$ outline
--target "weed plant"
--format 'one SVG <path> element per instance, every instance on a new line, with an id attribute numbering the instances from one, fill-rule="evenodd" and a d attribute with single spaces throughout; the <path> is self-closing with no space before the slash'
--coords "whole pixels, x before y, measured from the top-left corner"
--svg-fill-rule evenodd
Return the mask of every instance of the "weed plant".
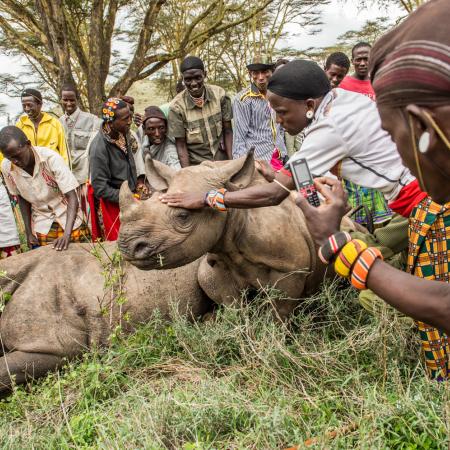
<path id="1" fill-rule="evenodd" d="M 169 324 L 156 314 L 151 322 L 142 326 L 132 336 L 114 335 L 109 349 L 97 349 L 46 378 L 24 387 L 16 387 L 12 395 L 0 403 L 0 441 L 3 449 L 29 448 L 186 449 L 278 449 L 296 445 L 301 448 L 350 449 L 447 449 L 450 405 L 448 384 L 428 381 L 422 364 L 416 331 L 386 307 L 377 318 L 372 317 L 357 304 L 355 292 L 338 282 L 326 284 L 319 294 L 304 301 L 288 324 L 274 321 L 268 304 L 278 293 L 262 290 L 252 302 L 243 301 L 239 308 L 219 308 L 213 319 L 193 323 L 179 316 Z"/>

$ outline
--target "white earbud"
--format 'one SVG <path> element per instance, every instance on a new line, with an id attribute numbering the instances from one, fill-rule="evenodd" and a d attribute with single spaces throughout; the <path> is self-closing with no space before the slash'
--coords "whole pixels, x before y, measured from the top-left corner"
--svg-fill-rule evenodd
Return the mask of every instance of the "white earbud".
<path id="1" fill-rule="evenodd" d="M 418 146 L 419 151 L 423 154 L 427 152 L 430 144 L 430 133 L 428 132 L 423 132 L 419 139 Z"/>
<path id="2" fill-rule="evenodd" d="M 312 119 L 314 115 L 314 111 L 310 110 L 309 109 L 306 113 L 306 118 L 310 120 Z"/>

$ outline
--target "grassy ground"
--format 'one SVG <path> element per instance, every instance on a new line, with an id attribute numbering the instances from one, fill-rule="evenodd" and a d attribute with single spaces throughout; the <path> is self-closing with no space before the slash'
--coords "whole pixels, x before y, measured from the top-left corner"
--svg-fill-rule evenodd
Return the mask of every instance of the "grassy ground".
<path id="1" fill-rule="evenodd" d="M 17 388 L 11 397 L 0 403 L 0 440 L 2 448 L 145 448 L 222 449 L 253 448 L 257 449 L 282 448 L 295 444 L 304 449 L 310 443 L 312 448 L 413 449 L 447 449 L 450 405 L 448 384 L 427 381 L 419 359 L 417 338 L 413 331 L 388 311 L 384 311 L 380 319 L 371 318 L 356 302 L 354 293 L 338 284 L 326 285 L 319 295 L 306 301 L 301 310 L 286 327 L 273 322 L 267 310 L 268 294 L 263 293 L 250 305 L 219 311 L 215 321 L 188 323 L 180 317 L 169 325 L 157 317 L 132 336 L 115 338 L 110 349 L 87 354 L 81 361 L 72 362 L 60 372 L 26 388 Z M 337 436 L 332 440 L 329 434 L 337 430 Z"/>

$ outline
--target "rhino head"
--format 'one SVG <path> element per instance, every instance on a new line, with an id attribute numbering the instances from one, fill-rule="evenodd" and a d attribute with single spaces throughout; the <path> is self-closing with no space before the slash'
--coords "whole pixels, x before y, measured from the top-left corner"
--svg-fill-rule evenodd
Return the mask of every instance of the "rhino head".
<path id="1" fill-rule="evenodd" d="M 120 189 L 120 218 L 121 224 L 118 244 L 125 260 L 143 270 L 172 268 L 184 265 L 215 249 L 225 237 L 225 229 L 233 211 L 221 212 L 208 208 L 197 210 L 190 210 L 170 207 L 159 200 L 159 194 L 166 192 L 205 192 L 223 187 L 231 191 L 241 189 L 251 184 L 255 174 L 253 154 L 249 153 L 247 157 L 225 162 L 205 162 L 200 165 L 187 167 L 177 171 L 147 156 L 145 163 L 146 176 L 154 194 L 147 200 L 139 200 L 134 197 L 125 181 Z"/>

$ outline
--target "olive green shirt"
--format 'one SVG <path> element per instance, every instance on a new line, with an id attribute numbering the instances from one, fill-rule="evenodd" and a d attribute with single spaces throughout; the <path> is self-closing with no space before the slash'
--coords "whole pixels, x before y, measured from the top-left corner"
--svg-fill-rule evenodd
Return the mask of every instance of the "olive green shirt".
<path id="1" fill-rule="evenodd" d="M 178 95 L 171 101 L 168 118 L 168 135 L 174 139 L 181 138 L 186 140 L 190 164 L 200 164 L 202 161 L 215 159 L 222 136 L 223 122 L 231 121 L 232 117 L 232 112 L 231 101 L 224 89 L 218 86 L 205 84 L 205 102 L 203 107 L 197 107 L 186 89 Z"/>

